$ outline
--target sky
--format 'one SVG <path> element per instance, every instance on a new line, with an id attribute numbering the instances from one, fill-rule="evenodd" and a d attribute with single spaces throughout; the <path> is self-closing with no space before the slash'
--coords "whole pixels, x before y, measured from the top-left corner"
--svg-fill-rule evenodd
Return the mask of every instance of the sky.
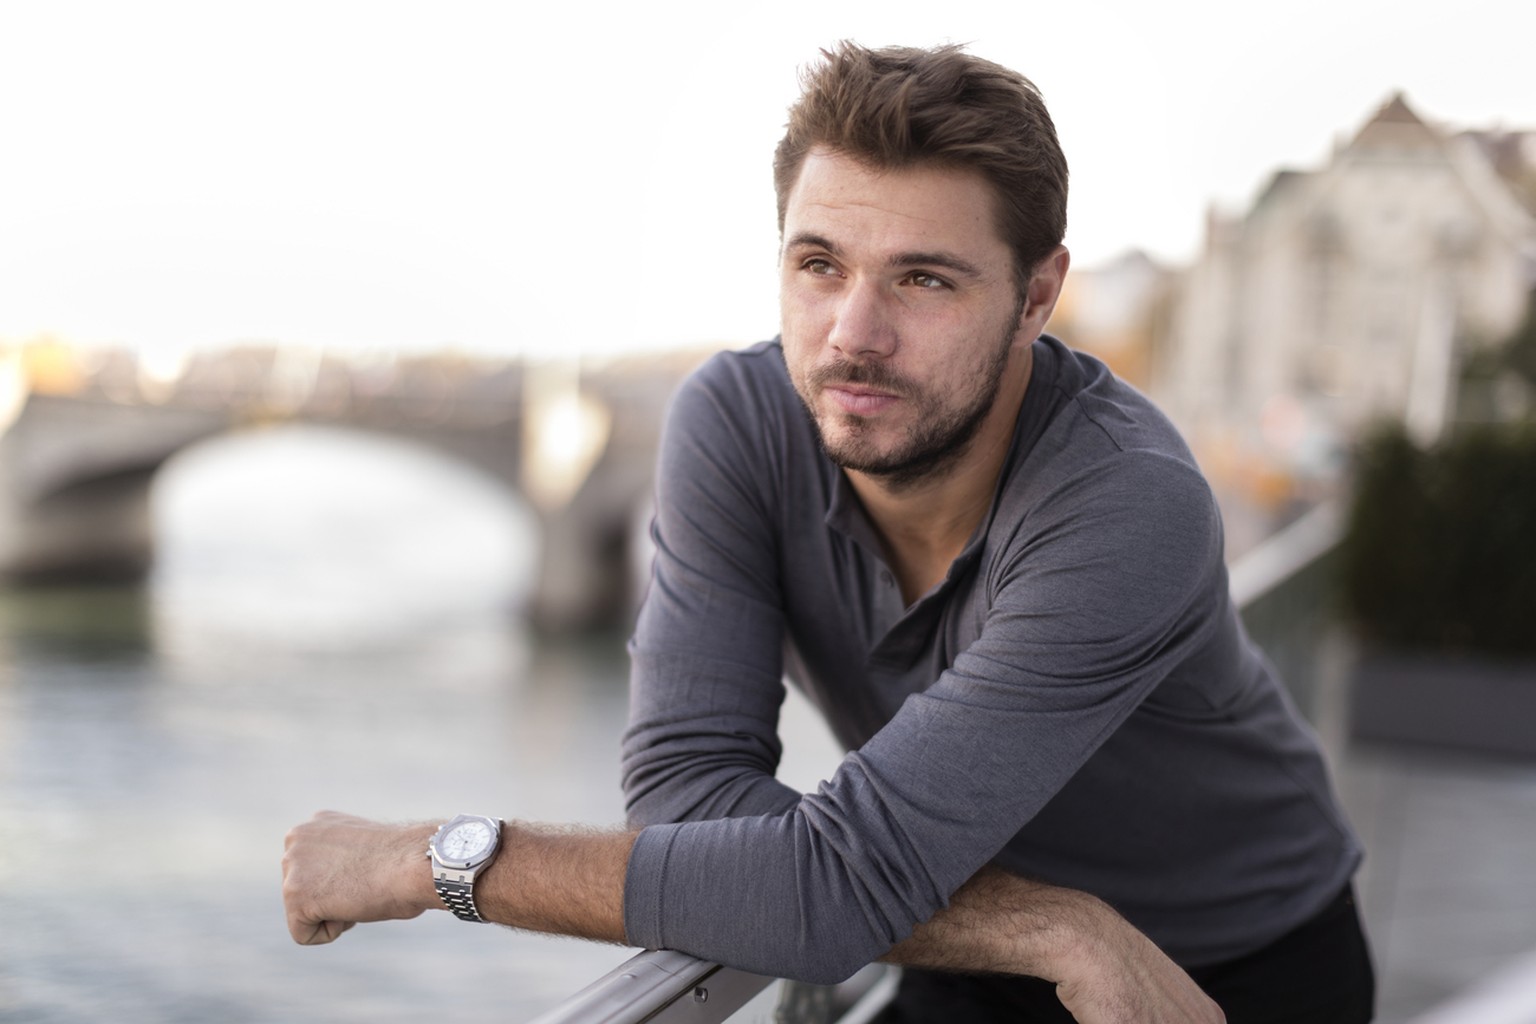
<path id="1" fill-rule="evenodd" d="M 1078 267 L 1101 264 L 1134 247 L 1176 264 L 1197 254 L 1208 207 L 1241 210 L 1276 169 L 1317 167 L 1397 89 L 1428 120 L 1460 126 L 1536 128 L 1535 4 L 1474 0 L 1448 5 L 1309 0 L 1263 5 L 1188 1 L 1035 4 L 842 0 L 826 4 L 616 3 L 167 2 L 0 1 L 0 346 L 50 335 L 79 345 L 121 345 L 168 353 L 258 340 L 355 351 L 461 350 L 497 354 L 618 353 L 684 345 L 749 342 L 776 333 L 776 234 L 769 162 L 803 65 L 842 37 L 870 45 L 955 43 L 1027 74 L 1044 93 L 1072 169 L 1067 243 Z"/>

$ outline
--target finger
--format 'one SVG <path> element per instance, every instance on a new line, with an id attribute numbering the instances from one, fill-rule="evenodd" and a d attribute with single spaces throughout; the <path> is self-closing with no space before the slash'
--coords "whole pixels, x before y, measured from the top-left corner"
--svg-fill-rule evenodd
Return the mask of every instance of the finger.
<path id="1" fill-rule="evenodd" d="M 291 930 L 296 942 L 302 945 L 319 945 L 333 942 L 353 926 L 354 922 L 321 921 L 313 924 L 300 924 Z"/>

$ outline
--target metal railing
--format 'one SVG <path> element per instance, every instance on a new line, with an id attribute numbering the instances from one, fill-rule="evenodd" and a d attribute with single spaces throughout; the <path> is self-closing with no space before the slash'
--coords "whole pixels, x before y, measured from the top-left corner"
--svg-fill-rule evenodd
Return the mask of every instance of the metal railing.
<path id="1" fill-rule="evenodd" d="M 899 970 L 883 965 L 870 965 L 839 986 L 821 986 L 767 977 L 710 963 L 676 951 L 648 951 L 638 954 L 584 988 L 530 1024 L 723 1024 L 866 1024 L 894 995 Z"/>
<path id="2" fill-rule="evenodd" d="M 1230 568 L 1231 593 L 1251 637 L 1272 661 L 1298 709 L 1315 728 L 1327 753 L 1333 758 L 1342 754 L 1346 725 L 1346 696 L 1351 647 L 1339 613 L 1335 580 L 1344 528 L 1344 509 L 1340 502 L 1321 503 L 1235 561 Z"/>
<path id="3" fill-rule="evenodd" d="M 839 986 L 818 986 L 755 975 L 670 951 L 645 951 L 609 972 L 530 1024 L 846 1024 L 867 1024 L 895 994 L 900 969 L 872 964 Z M 1278 668 L 1298 706 L 1330 744 L 1342 687 L 1333 685 L 1342 670 L 1332 622 L 1331 574 L 1343 527 L 1338 505 L 1321 504 L 1234 562 L 1230 570 L 1231 590 L 1250 635 L 1264 648 Z"/>

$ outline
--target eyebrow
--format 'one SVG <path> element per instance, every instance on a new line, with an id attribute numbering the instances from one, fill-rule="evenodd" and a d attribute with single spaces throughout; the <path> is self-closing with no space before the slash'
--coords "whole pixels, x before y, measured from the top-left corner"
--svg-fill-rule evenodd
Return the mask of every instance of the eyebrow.
<path id="1" fill-rule="evenodd" d="M 983 276 L 981 270 L 972 263 L 956 255 L 940 251 L 916 251 L 891 254 L 886 265 L 894 269 L 927 266 L 943 268 L 968 277 L 979 278 Z M 784 245 L 785 252 L 798 248 L 820 248 L 835 256 L 841 256 L 842 252 L 839 246 L 824 236 L 811 232 L 799 232 L 787 239 Z"/>

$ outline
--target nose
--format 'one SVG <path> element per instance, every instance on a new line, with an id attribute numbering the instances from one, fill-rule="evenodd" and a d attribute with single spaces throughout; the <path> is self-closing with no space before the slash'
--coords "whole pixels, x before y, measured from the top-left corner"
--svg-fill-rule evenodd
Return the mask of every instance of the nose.
<path id="1" fill-rule="evenodd" d="M 827 342 L 850 359 L 888 356 L 895 350 L 897 341 L 896 327 L 879 291 L 873 284 L 855 282 L 841 292 L 836 302 Z"/>

